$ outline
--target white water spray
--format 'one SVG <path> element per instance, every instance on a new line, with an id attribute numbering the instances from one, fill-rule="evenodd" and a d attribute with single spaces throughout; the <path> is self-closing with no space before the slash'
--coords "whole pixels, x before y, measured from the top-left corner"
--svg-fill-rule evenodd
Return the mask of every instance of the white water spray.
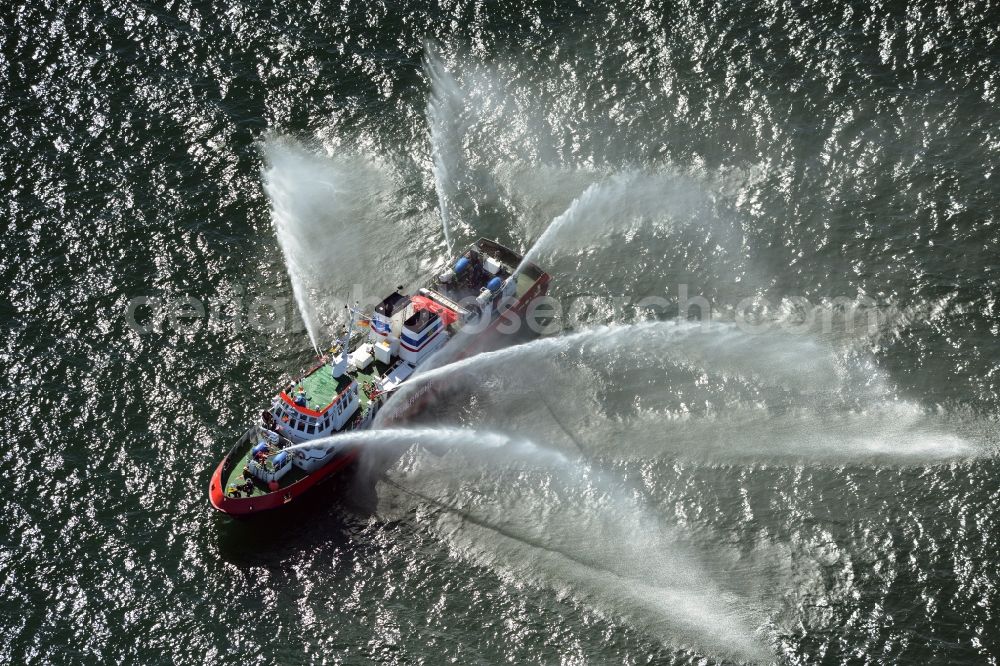
<path id="1" fill-rule="evenodd" d="M 535 262 L 540 255 L 553 249 L 557 241 L 562 244 L 577 242 L 598 243 L 612 231 L 623 231 L 643 222 L 665 225 L 686 223 L 709 210 L 711 201 L 706 192 L 688 178 L 663 174 L 651 174 L 636 172 L 627 172 L 613 175 L 606 180 L 592 184 L 570 204 L 569 208 L 554 219 L 526 253 L 515 273 L 520 272 L 528 263 Z"/>
<path id="2" fill-rule="evenodd" d="M 360 445 L 367 448 L 372 447 L 401 451 L 415 444 L 431 448 L 441 447 L 443 437 L 448 446 L 475 446 L 478 450 L 487 451 L 503 449 L 505 453 L 520 458 L 528 458 L 549 465 L 564 465 L 569 463 L 569 459 L 561 453 L 538 445 L 525 438 L 516 438 L 497 433 L 445 427 L 425 428 L 412 428 L 356 430 L 333 435 L 286 447 L 284 451 L 307 450 L 313 448 L 323 448 L 332 444 Z"/>
<path id="3" fill-rule="evenodd" d="M 640 499 L 605 477 L 599 470 L 532 441 L 495 432 L 443 427 L 353 432 L 288 449 L 324 446 L 335 441 L 361 446 L 363 451 L 388 450 L 399 453 L 417 444 L 435 455 L 424 455 L 419 448 L 380 494 L 397 489 L 443 510 L 417 517 L 466 558 L 524 582 L 551 588 L 603 612 L 636 622 L 666 641 L 704 653 L 744 660 L 763 660 L 772 656 L 758 630 L 775 606 L 775 598 L 745 597 L 740 591 L 754 587 L 754 578 L 773 574 L 782 565 L 771 560 L 766 567 L 749 571 L 741 565 L 719 569 L 721 543 L 696 545 L 689 534 L 665 525 L 648 511 Z"/>
<path id="4" fill-rule="evenodd" d="M 561 427 L 569 427 L 587 453 L 618 459 L 672 457 L 716 462 L 755 461 L 825 464 L 860 462 L 922 464 L 973 457 L 991 449 L 997 441 L 996 430 L 981 422 L 932 414 L 895 396 L 887 379 L 866 364 L 856 367 L 833 347 L 802 334 L 741 332 L 735 324 L 677 321 L 601 327 L 563 336 L 540 339 L 421 371 L 409 379 L 378 415 L 377 424 L 392 423 L 413 394 L 431 382 L 474 395 L 480 427 L 498 426 L 533 436 L 547 420 L 537 405 L 551 403 L 560 413 L 551 415 Z M 628 418 L 610 418 L 605 411 L 618 409 L 609 394 L 618 395 Z M 694 412 L 690 402 L 704 399 L 706 407 Z M 614 383 L 601 375 L 613 364 Z M 516 395 L 524 404 L 511 404 Z"/>
<path id="5" fill-rule="evenodd" d="M 399 247 L 401 226 L 393 223 L 395 197 L 389 196 L 395 189 L 386 169 L 370 158 L 346 152 L 331 157 L 288 137 L 270 136 L 265 139 L 262 148 L 266 166 L 263 173 L 264 187 L 271 204 L 272 221 L 291 282 L 294 296 L 313 347 L 318 351 L 322 345 L 322 329 L 343 313 L 343 304 L 350 299 L 356 286 L 364 293 L 379 293 L 385 281 L 399 280 L 407 267 L 403 261 L 385 264 L 385 270 L 375 277 L 366 262 L 376 258 L 371 249 Z"/>
<path id="6" fill-rule="evenodd" d="M 460 131 L 460 121 L 463 110 L 463 94 L 457 82 L 448 71 L 432 43 L 428 41 L 425 47 L 424 67 L 431 84 L 426 113 L 430 132 L 430 142 L 432 161 L 432 170 L 440 209 L 442 226 L 449 256 L 452 256 L 451 223 L 451 208 L 455 190 L 454 171 L 461 158 Z"/>
<path id="7" fill-rule="evenodd" d="M 292 167 L 289 154 L 280 143 L 265 144 L 265 157 L 267 166 L 263 174 L 265 191 L 271 202 L 271 217 L 278 243 L 281 248 L 297 306 L 314 350 L 319 354 L 319 321 L 309 294 L 309 276 L 312 270 L 307 261 L 309 234 L 303 230 L 303 224 L 307 222 L 301 211 L 304 202 L 296 198 L 295 193 L 299 184 L 296 180 L 298 170 Z M 328 186 L 322 188 L 326 194 L 333 195 Z M 313 201 L 308 206 L 316 205 Z"/>
<path id="8" fill-rule="evenodd" d="M 446 378 L 451 383 L 464 376 L 479 378 L 516 367 L 528 368 L 564 352 L 585 353 L 591 357 L 606 357 L 628 350 L 643 350 L 662 359 L 669 358 L 686 363 L 697 362 L 722 369 L 726 373 L 746 376 L 779 374 L 783 383 L 809 390 L 829 390 L 837 382 L 837 371 L 831 350 L 806 337 L 790 335 L 777 337 L 742 333 L 731 323 L 676 321 L 649 321 L 628 325 L 601 326 L 565 335 L 540 338 L 523 344 L 483 353 L 446 364 L 447 356 L 436 358 L 418 369 L 376 417 L 376 426 L 387 424 L 398 415 L 410 396 L 424 383 Z"/>
<path id="9" fill-rule="evenodd" d="M 745 405 L 716 414 L 685 418 L 672 413 L 646 413 L 625 423 L 575 424 L 574 430 L 588 454 L 620 460 L 684 459 L 708 462 L 745 463 L 777 462 L 818 465 L 869 464 L 896 466 L 924 465 L 970 459 L 985 454 L 997 440 L 996 428 L 939 414 L 930 414 L 912 402 L 879 399 L 859 411 L 826 410 L 812 406 L 794 408 L 778 413 L 764 407 Z"/>

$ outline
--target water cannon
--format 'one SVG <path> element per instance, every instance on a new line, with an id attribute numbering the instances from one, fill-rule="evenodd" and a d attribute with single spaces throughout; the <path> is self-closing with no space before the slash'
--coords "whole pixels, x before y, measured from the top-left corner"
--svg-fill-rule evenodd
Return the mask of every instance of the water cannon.
<path id="1" fill-rule="evenodd" d="M 476 299 L 477 305 L 482 309 L 486 308 L 488 304 L 492 301 L 497 292 L 499 292 L 503 285 L 503 280 L 498 277 L 492 277 Z"/>
<path id="2" fill-rule="evenodd" d="M 454 267 L 446 270 L 438 276 L 438 280 L 443 284 L 449 284 L 466 270 L 470 264 L 470 260 L 466 257 L 461 257 L 455 263 Z"/>

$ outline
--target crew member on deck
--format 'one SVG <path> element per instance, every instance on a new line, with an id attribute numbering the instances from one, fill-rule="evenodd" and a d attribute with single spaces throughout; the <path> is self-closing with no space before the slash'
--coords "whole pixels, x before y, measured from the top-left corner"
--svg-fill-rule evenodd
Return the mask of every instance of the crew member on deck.
<path id="1" fill-rule="evenodd" d="M 298 390 L 297 394 L 294 400 L 295 404 L 302 407 L 307 407 L 307 398 L 303 388 L 300 386 Z"/>

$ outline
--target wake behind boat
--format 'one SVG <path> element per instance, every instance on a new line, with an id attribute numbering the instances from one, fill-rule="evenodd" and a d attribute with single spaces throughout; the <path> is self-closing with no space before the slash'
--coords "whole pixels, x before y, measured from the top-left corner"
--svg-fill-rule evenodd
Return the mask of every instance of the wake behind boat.
<path id="1" fill-rule="evenodd" d="M 210 481 L 209 496 L 213 508 L 236 517 L 254 515 L 288 505 L 319 483 L 347 467 L 360 453 L 360 447 L 325 439 L 331 435 L 369 428 L 379 410 L 391 399 L 397 390 L 433 353 L 453 341 L 459 332 L 472 335 L 457 356 L 466 356 L 488 345 L 503 318 L 522 316 L 531 301 L 547 292 L 550 276 L 532 263 L 521 266 L 523 257 L 491 240 L 479 239 L 428 285 L 409 295 L 397 290 L 381 301 L 370 315 L 353 312 L 346 335 L 313 367 L 296 380 L 285 385 L 256 424 L 252 425 L 219 464 Z M 417 412 L 427 399 L 425 394 L 398 410 L 401 417 Z M 369 329 L 352 344 L 351 339 L 355 323 Z M 323 439 L 314 446 L 289 446 Z"/>

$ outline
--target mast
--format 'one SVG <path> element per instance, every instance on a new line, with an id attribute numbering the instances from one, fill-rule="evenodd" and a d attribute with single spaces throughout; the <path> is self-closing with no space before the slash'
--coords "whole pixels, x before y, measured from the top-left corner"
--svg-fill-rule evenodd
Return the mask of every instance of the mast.
<path id="1" fill-rule="evenodd" d="M 355 307 L 345 304 L 344 307 L 349 313 L 348 323 L 341 337 L 334 340 L 334 347 L 341 352 L 346 352 L 351 336 L 355 322 L 355 317 L 363 314 L 358 306 L 361 301 L 356 301 Z"/>
<path id="2" fill-rule="evenodd" d="M 354 323 L 354 319 L 357 309 L 345 304 L 345 309 L 349 310 L 349 322 L 343 334 L 339 339 L 335 340 L 333 360 L 331 367 L 332 376 L 336 379 L 342 376 L 347 371 L 348 363 L 347 359 L 348 351 L 348 347 Z"/>

